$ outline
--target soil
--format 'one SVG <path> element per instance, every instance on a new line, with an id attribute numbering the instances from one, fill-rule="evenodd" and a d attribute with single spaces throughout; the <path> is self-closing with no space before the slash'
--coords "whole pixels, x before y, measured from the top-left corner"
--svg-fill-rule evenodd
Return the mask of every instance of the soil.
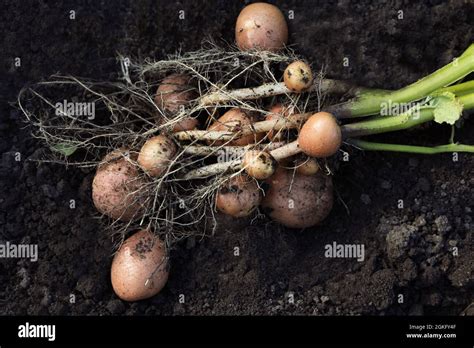
<path id="1" fill-rule="evenodd" d="M 212 37 L 232 42 L 235 19 L 244 3 L 240 1 L 79 1 L 7 1 L 3 3 L 0 18 L 2 42 L 0 149 L 0 242 L 39 244 L 39 261 L 1 259 L 0 264 L 0 315 L 36 314 L 69 315 L 233 315 L 256 314 L 284 315 L 293 314 L 318 315 L 353 314 L 394 315 L 459 314 L 473 302 L 474 156 L 461 154 L 456 162 L 451 154 L 427 156 L 361 152 L 347 147 L 349 161 L 340 161 L 334 177 L 337 199 L 330 215 L 321 226 L 301 231 L 286 229 L 264 220 L 251 225 L 248 220 L 223 219 L 215 237 L 202 240 L 190 239 L 178 245 L 173 252 L 170 279 L 164 290 L 152 299 L 135 303 L 124 303 L 113 294 L 109 276 L 113 246 L 110 236 L 105 233 L 91 200 L 92 171 L 34 162 L 44 155 L 43 144 L 32 138 L 21 114 L 12 104 L 22 86 L 45 79 L 55 72 L 99 79 L 114 79 L 119 69 L 116 58 L 117 52 L 134 57 L 163 58 L 179 49 L 186 51 L 199 48 L 202 38 Z M 283 11 L 294 11 L 294 19 L 289 20 L 290 40 L 294 48 L 316 67 L 326 66 L 326 75 L 369 87 L 397 88 L 416 80 L 453 59 L 474 41 L 474 6 L 468 1 L 292 1 L 276 2 Z M 431 126 L 383 137 L 386 141 L 432 144 L 448 141 L 450 128 Z M 365 261 L 325 257 L 325 245 L 334 243 L 364 243 Z M 460 142 L 474 144 L 474 123 L 472 115 L 455 134 Z M 15 66 L 15 57 L 21 58 L 21 66 Z M 71 199 L 75 200 L 75 208 L 71 209 Z M 181 9 L 186 18 L 179 19 Z"/>

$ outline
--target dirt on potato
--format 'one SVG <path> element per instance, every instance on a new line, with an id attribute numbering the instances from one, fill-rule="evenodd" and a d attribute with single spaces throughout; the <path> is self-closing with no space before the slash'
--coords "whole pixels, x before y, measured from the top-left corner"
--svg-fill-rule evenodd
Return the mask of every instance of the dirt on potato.
<path id="1" fill-rule="evenodd" d="M 333 211 L 321 226 L 300 231 L 287 229 L 265 220 L 220 218 L 219 228 L 214 238 L 192 238 L 182 242 L 172 251 L 169 281 L 162 292 L 151 299 L 134 303 L 123 302 L 114 295 L 110 282 L 113 242 L 101 223 L 91 199 L 91 187 L 94 171 L 32 161 L 44 158 L 44 144 L 32 138 L 20 111 L 12 105 L 22 87 L 47 78 L 54 73 L 108 80 L 116 79 L 120 70 L 116 57 L 118 52 L 126 56 L 163 58 L 180 49 L 184 52 L 197 49 L 206 36 L 233 42 L 235 20 L 245 2 L 220 0 L 202 1 L 44 1 L 30 2 L 6 0 L 2 5 L 0 24 L 2 35 L 0 89 L 0 243 L 39 244 L 38 262 L 25 259 L 0 259 L 0 314 L 133 315 L 301 314 L 330 315 L 340 314 L 409 315 L 437 314 L 458 315 L 473 302 L 474 156 L 467 154 L 426 156 L 361 152 L 349 147 L 342 148 L 350 154 L 347 161 L 342 155 L 334 172 L 335 199 Z M 474 6 L 468 1 L 291 1 L 274 1 L 287 16 L 291 10 L 294 17 L 288 20 L 291 46 L 316 68 L 325 67 L 326 76 L 350 81 L 363 86 L 390 89 L 399 88 L 420 78 L 452 60 L 473 42 Z M 435 144 L 449 140 L 450 127 L 429 126 L 399 134 L 384 135 L 383 141 Z M 324 249 L 335 242 L 339 244 L 364 244 L 365 259 L 328 257 Z M 456 140 L 474 145 L 474 123 L 472 115 L 456 133 Z M 181 294 L 185 295 L 185 304 L 178 301 Z"/>

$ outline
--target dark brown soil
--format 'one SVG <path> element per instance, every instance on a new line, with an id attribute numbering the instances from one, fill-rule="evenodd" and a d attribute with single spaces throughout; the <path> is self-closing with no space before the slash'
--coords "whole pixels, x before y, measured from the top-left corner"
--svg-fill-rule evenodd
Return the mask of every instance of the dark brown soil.
<path id="1" fill-rule="evenodd" d="M 114 79 L 119 68 L 115 57 L 118 52 L 132 56 L 162 58 L 180 48 L 184 51 L 197 49 L 205 36 L 232 41 L 235 20 L 244 3 L 239 1 L 83 1 L 5 1 L 0 12 L 1 44 L 0 175 L 0 242 L 39 243 L 39 260 L 35 263 L 28 260 L 0 259 L 0 314 L 100 314 L 104 315 L 247 314 L 388 314 L 401 315 L 440 314 L 457 315 L 473 301 L 474 156 L 461 153 L 456 163 L 450 154 L 427 157 L 386 153 L 364 153 L 347 148 L 351 160 L 340 163 L 334 179 L 338 199 L 331 214 L 320 227 L 302 231 L 287 230 L 263 220 L 249 227 L 247 221 L 223 221 L 219 233 L 212 239 L 185 241 L 173 251 L 170 279 L 162 293 L 149 300 L 131 304 L 120 301 L 112 291 L 109 276 L 112 248 L 111 238 L 102 229 L 92 202 L 90 189 L 93 172 L 49 164 L 38 165 L 30 160 L 43 158 L 42 144 L 31 138 L 19 111 L 10 105 L 23 85 L 45 79 L 55 72 L 99 79 Z M 294 19 L 290 21 L 290 41 L 296 50 L 316 67 L 326 66 L 327 75 L 370 87 L 397 88 L 414 81 L 453 59 L 474 41 L 474 6 L 468 1 L 297 1 L 277 1 L 284 11 L 294 11 Z M 449 127 L 431 126 L 422 129 L 383 137 L 391 141 L 430 144 L 446 142 L 449 137 Z M 325 244 L 338 243 L 365 243 L 365 260 L 325 258 Z M 458 141 L 474 144 L 474 123 L 471 116 L 457 134 Z M 21 57 L 21 67 L 14 67 L 15 57 Z M 76 209 L 70 209 L 70 199 L 76 200 Z M 184 10 L 185 20 L 179 20 L 179 10 Z M 185 304 L 179 302 L 180 293 L 185 295 Z M 76 19 L 69 19 L 71 9 L 75 11 Z M 349 67 L 343 65 L 344 57 L 349 57 Z M 21 161 L 15 161 L 16 152 L 21 153 Z M 458 248 L 458 256 L 453 255 L 453 246 Z M 71 294 L 77 298 L 71 303 Z"/>

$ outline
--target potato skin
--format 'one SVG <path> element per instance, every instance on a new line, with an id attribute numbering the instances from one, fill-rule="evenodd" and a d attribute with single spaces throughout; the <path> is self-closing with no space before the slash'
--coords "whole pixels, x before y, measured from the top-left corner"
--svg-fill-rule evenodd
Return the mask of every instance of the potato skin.
<path id="1" fill-rule="evenodd" d="M 225 183 L 219 190 L 216 195 L 216 206 L 218 210 L 228 215 L 235 217 L 242 217 L 250 215 L 258 206 L 260 204 L 262 197 L 262 193 L 254 180 L 245 175 L 239 175 L 234 177 L 233 177 Z"/>
<path id="2" fill-rule="evenodd" d="M 269 187 L 262 202 L 263 210 L 274 220 L 285 226 L 292 228 L 307 228 L 318 224 L 325 219 L 332 209 L 333 203 L 333 187 L 331 177 L 318 173 L 311 176 L 307 176 L 296 173 L 293 178 L 293 172 L 285 169 L 279 168 L 273 176 L 266 180 Z"/>
<path id="3" fill-rule="evenodd" d="M 174 144 L 172 140 L 163 135 L 159 135 L 148 139 L 142 147 L 138 156 L 138 160 L 137 161 L 141 168 L 151 176 L 157 177 L 162 175 L 167 169 L 177 151 L 176 145 Z"/>
<path id="4" fill-rule="evenodd" d="M 208 128 L 208 130 L 215 131 L 232 131 L 236 128 L 241 128 L 244 126 L 249 126 L 252 122 L 252 117 L 243 110 L 239 108 L 232 108 L 223 115 Z M 238 146 L 242 146 L 255 143 L 263 138 L 264 134 L 251 134 L 240 137 L 230 142 L 229 141 L 229 145 Z M 221 145 L 225 142 L 221 141 L 217 141 L 213 142 L 209 142 L 215 145 Z"/>
<path id="5" fill-rule="evenodd" d="M 158 107 L 163 110 L 171 113 L 175 113 L 179 111 L 181 106 L 185 106 L 186 105 L 197 96 L 196 92 L 190 84 L 190 76 L 183 74 L 173 74 L 164 78 L 157 90 L 155 97 L 155 102 Z"/>
<path id="6" fill-rule="evenodd" d="M 245 170 L 248 175 L 256 179 L 261 180 L 266 179 L 272 175 L 273 175 L 277 167 L 278 163 L 268 152 L 257 150 L 249 150 L 243 155 L 242 162 L 242 166 Z"/>
<path id="7" fill-rule="evenodd" d="M 128 156 L 128 151 L 125 149 L 117 149 L 105 156 L 98 168 L 92 184 L 92 197 L 95 207 L 99 212 L 112 218 L 127 221 L 142 215 L 144 207 L 142 206 L 143 198 L 138 190 L 145 184 L 145 180 L 139 176 L 138 168 L 133 163 L 135 155 L 130 155 L 130 161 L 123 157 L 123 155 Z"/>
<path id="8" fill-rule="evenodd" d="M 259 2 L 248 5 L 241 11 L 236 21 L 235 34 L 237 46 L 243 51 L 247 50 L 256 49 L 272 51 L 277 51 L 282 49 L 288 41 L 288 27 L 284 15 L 276 6 L 266 3 Z"/>
<path id="9" fill-rule="evenodd" d="M 305 123 L 301 129 L 298 139 L 299 145 L 303 152 L 309 156 L 319 158 L 324 158 L 334 155 L 339 149 L 342 143 L 342 135 L 341 130 L 334 116 L 327 112 L 319 112 L 312 115 Z"/>
<path id="10" fill-rule="evenodd" d="M 155 103 L 159 108 L 172 116 L 178 112 L 179 112 L 181 107 L 186 105 L 197 97 L 197 92 L 190 82 L 191 78 L 185 74 L 172 74 L 164 78 L 157 90 L 155 97 Z M 171 130 L 173 132 L 185 131 L 195 129 L 198 125 L 198 120 L 193 117 L 186 117 L 174 124 Z M 158 117 L 158 123 L 161 124 L 165 121 Z"/>
<path id="11" fill-rule="evenodd" d="M 111 269 L 111 280 L 113 288 L 118 297 L 126 301 L 136 301 L 152 297 L 158 293 L 165 285 L 169 276 L 166 251 L 164 243 L 151 232 L 148 230 L 141 230 L 130 237 L 124 242 L 114 257 Z"/>
<path id="12" fill-rule="evenodd" d="M 170 130 L 174 133 L 182 131 L 189 131 L 197 128 L 199 123 L 199 122 L 196 118 L 192 117 L 185 117 L 179 121 L 174 124 L 172 130 Z"/>
<path id="13" fill-rule="evenodd" d="M 313 81 L 313 77 L 311 69 L 308 64 L 302 61 L 296 61 L 290 64 L 289 64 L 284 73 L 284 83 L 289 90 L 296 93 L 300 93 L 306 90 L 311 86 Z"/>
<path id="14" fill-rule="evenodd" d="M 280 118 L 286 118 L 293 114 L 292 110 L 285 106 L 281 104 L 274 104 L 269 110 L 269 114 L 265 115 L 265 120 L 274 120 Z M 287 140 L 288 136 L 288 130 L 282 130 L 278 131 L 276 130 L 271 130 L 267 132 L 268 138 L 273 141 L 277 142 Z"/>
<path id="15" fill-rule="evenodd" d="M 295 165 L 297 173 L 304 175 L 313 175 L 317 173 L 320 169 L 319 165 L 316 159 L 311 157 L 305 157 L 307 158 L 300 157 L 295 161 Z"/>

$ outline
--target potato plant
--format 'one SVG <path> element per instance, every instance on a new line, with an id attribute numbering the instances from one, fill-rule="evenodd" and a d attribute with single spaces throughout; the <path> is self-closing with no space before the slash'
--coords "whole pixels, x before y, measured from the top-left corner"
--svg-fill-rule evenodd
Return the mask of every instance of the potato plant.
<path id="1" fill-rule="evenodd" d="M 153 296 L 163 287 L 168 275 L 167 263 L 170 247 L 186 237 L 213 233 L 218 212 L 237 218 L 265 214 L 277 223 L 294 229 L 311 228 L 321 223 L 329 215 L 334 203 L 332 165 L 342 147 L 371 151 L 392 151 L 422 154 L 434 154 L 446 152 L 474 152 L 474 146 L 456 143 L 454 139 L 454 124 L 460 121 L 463 111 L 474 109 L 474 81 L 463 81 L 474 69 L 474 44 L 453 61 L 424 78 L 396 91 L 363 88 L 346 81 L 327 78 L 313 71 L 308 63 L 287 48 L 288 30 L 283 13 L 273 5 L 258 3 L 245 7 L 237 19 L 235 31 L 237 48 L 205 42 L 200 50 L 177 55 L 164 60 L 130 61 L 121 56 L 122 78 L 116 81 L 81 80 L 68 76 L 54 76 L 51 80 L 23 89 L 17 102 L 34 130 L 34 135 L 45 142 L 55 155 L 52 160 L 97 170 L 92 185 L 93 201 L 98 211 L 106 217 L 106 226 L 120 237 L 120 247 L 112 266 L 112 284 L 119 297 L 131 301 Z M 453 133 L 449 143 L 433 147 L 414 145 L 373 142 L 367 136 L 409 129 L 431 121 L 453 125 Z M 98 121 L 74 117 L 66 113 L 53 114 L 55 102 L 66 97 L 56 93 L 55 87 L 74 88 L 74 94 L 81 99 L 93 101 L 103 117 Z M 386 103 L 410 104 L 408 109 L 386 116 L 382 111 Z M 333 103 L 332 95 L 337 95 L 346 101 Z"/>

